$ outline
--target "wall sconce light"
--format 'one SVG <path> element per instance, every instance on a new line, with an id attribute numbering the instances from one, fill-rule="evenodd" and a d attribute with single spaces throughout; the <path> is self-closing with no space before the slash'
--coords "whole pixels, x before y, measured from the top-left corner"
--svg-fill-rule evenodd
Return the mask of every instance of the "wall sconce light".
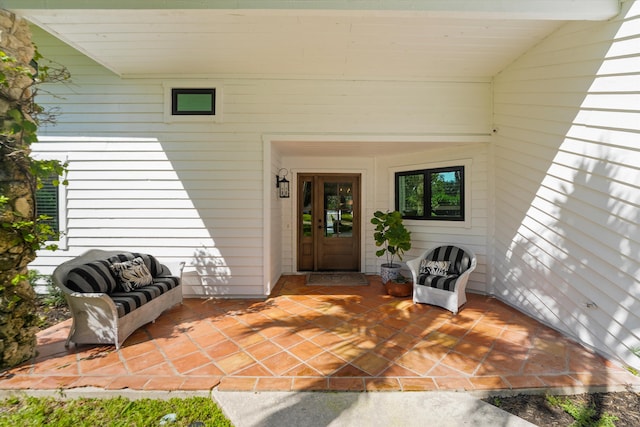
<path id="1" fill-rule="evenodd" d="M 290 198 L 290 185 L 289 187 L 290 182 L 286 178 L 288 172 L 286 168 L 281 168 L 276 176 L 276 187 L 279 191 L 278 192 L 279 198 Z M 281 174 L 284 170 L 284 174 Z"/>

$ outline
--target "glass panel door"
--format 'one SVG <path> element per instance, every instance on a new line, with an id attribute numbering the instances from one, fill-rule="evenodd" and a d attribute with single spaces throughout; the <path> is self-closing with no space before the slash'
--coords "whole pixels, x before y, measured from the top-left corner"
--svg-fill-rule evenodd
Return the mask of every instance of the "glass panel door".
<path id="1" fill-rule="evenodd" d="M 298 271 L 310 271 L 314 270 L 314 237 L 315 233 L 314 220 L 314 209 L 313 202 L 314 198 L 313 189 L 314 176 L 299 175 L 298 180 Z"/>
<path id="2" fill-rule="evenodd" d="M 360 175 L 316 174 L 299 174 L 298 182 L 298 271 L 356 271 L 360 270 L 359 195 Z"/>
<path id="3" fill-rule="evenodd" d="M 353 236 L 353 190 L 351 182 L 344 182 L 330 183 L 325 182 L 324 187 L 324 207 L 325 229 L 325 237 L 345 238 Z"/>

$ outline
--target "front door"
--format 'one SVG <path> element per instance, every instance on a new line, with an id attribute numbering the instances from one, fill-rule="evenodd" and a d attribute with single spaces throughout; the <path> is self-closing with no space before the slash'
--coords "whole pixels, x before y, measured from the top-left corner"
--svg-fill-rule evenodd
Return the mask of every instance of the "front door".
<path id="1" fill-rule="evenodd" d="M 359 271 L 360 267 L 360 174 L 299 174 L 298 179 L 298 271 Z"/>

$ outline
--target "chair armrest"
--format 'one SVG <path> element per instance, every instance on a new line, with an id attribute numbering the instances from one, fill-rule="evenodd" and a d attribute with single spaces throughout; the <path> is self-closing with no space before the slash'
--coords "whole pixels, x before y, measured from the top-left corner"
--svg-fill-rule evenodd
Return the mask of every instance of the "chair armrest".
<path id="1" fill-rule="evenodd" d="M 471 261 L 471 264 L 469 268 L 460 274 L 459 279 L 460 281 L 460 278 L 465 278 L 471 274 L 475 269 L 477 265 L 477 260 L 474 256 Z"/>
<path id="2" fill-rule="evenodd" d="M 421 261 L 425 258 L 428 253 L 428 251 L 426 251 L 422 253 L 422 254 L 415 258 L 406 262 L 407 267 L 410 269 L 412 275 L 413 281 L 414 284 L 418 283 L 418 279 Z"/>

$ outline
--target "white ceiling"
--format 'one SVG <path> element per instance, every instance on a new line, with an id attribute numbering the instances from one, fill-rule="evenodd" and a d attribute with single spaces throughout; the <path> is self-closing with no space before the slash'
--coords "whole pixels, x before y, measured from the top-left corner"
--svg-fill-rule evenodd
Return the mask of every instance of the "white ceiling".
<path id="1" fill-rule="evenodd" d="M 50 2 L 42 0 L 6 0 L 7 8 L 28 19 L 123 77 L 192 75 L 197 76 L 416 80 L 437 78 L 458 79 L 489 79 L 569 19 L 595 19 L 598 13 L 611 15 L 612 0 L 471 0 L 391 1 L 386 3 L 373 0 L 320 2 L 287 1 L 285 10 L 273 6 L 278 2 L 245 1 L 251 7 L 244 9 L 191 8 L 183 9 L 131 9 L 121 5 L 122 1 L 99 1 L 91 4 L 111 4 L 109 8 L 88 10 L 87 2 L 61 1 L 71 7 L 77 2 L 87 8 L 53 9 Z M 384 4 L 404 6 L 401 10 L 380 10 Z M 189 5 L 189 1 L 162 3 L 166 6 L 175 3 Z"/>

